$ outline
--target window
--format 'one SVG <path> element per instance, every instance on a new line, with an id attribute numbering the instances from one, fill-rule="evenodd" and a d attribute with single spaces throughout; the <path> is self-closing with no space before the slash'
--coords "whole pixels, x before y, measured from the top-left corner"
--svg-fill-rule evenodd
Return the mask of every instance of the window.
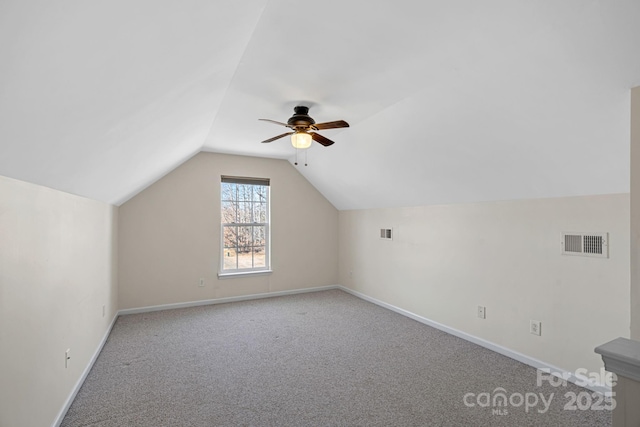
<path id="1" fill-rule="evenodd" d="M 269 179 L 232 177 L 222 176 L 221 183 L 221 212 L 222 242 L 221 273 L 234 273 L 268 271 L 270 267 L 269 252 Z"/>

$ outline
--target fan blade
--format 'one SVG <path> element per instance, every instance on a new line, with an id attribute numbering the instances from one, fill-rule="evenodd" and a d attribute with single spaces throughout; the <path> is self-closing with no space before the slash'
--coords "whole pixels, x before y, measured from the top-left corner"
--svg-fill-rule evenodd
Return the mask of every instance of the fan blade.
<path id="1" fill-rule="evenodd" d="M 283 134 L 282 134 L 266 140 L 262 141 L 262 143 L 269 143 L 276 140 L 292 134 L 295 132 L 288 132 Z"/>
<path id="2" fill-rule="evenodd" d="M 326 147 L 331 145 L 334 144 L 334 141 L 330 140 L 327 138 L 317 133 L 311 133 L 312 139 L 324 146 Z"/>
<path id="3" fill-rule="evenodd" d="M 330 129 L 339 128 L 349 127 L 349 125 L 346 121 L 342 120 L 337 121 L 313 124 L 312 127 L 317 129 L 318 130 Z"/>
<path id="4" fill-rule="evenodd" d="M 269 119 L 258 119 L 261 121 L 265 121 L 280 125 L 287 127 L 288 127 L 288 124 L 284 123 Z"/>

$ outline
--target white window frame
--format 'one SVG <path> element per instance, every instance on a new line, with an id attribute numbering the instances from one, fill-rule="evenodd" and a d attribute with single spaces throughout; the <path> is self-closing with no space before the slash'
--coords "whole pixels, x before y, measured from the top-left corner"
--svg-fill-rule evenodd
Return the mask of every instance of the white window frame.
<path id="1" fill-rule="evenodd" d="M 220 256 L 218 278 L 226 278 L 250 275 L 263 274 L 271 273 L 271 267 L 270 260 L 271 256 L 270 237 L 270 180 L 266 178 L 258 178 L 240 177 L 222 176 L 220 184 L 220 213 L 221 217 L 220 226 Z M 265 266 L 248 268 L 224 269 L 225 249 L 225 226 L 249 227 L 258 226 L 264 227 L 264 236 Z M 239 222 L 223 223 L 223 213 L 222 211 L 224 202 L 228 202 L 231 200 L 223 200 L 223 193 L 222 188 L 225 183 L 232 183 L 246 185 L 258 185 L 265 186 L 267 191 L 266 202 L 266 209 L 265 222 L 237 223 Z M 241 203 L 237 199 L 230 202 Z M 250 203 L 257 203 L 253 199 Z"/>

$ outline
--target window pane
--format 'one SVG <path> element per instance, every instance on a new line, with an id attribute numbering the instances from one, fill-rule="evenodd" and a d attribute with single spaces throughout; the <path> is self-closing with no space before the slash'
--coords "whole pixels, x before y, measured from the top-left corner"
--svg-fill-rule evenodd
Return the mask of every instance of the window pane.
<path id="1" fill-rule="evenodd" d="M 222 202 L 221 208 L 222 212 L 221 219 L 222 223 L 234 223 L 238 222 L 237 215 L 237 204 L 233 202 Z"/>
<path id="2" fill-rule="evenodd" d="M 253 206 L 253 222 L 260 223 L 266 223 L 266 203 L 254 203 Z"/>
<path id="3" fill-rule="evenodd" d="M 265 267 L 266 265 L 265 248 L 263 247 L 254 247 L 253 250 L 253 260 L 254 264 L 253 267 Z"/>
<path id="4" fill-rule="evenodd" d="M 264 247 L 265 245 L 265 227 L 263 226 L 257 226 L 253 227 L 253 246 L 259 246 Z"/>
<path id="5" fill-rule="evenodd" d="M 236 199 L 235 195 L 236 191 L 236 184 L 230 183 L 222 183 L 221 190 L 221 200 L 225 201 L 226 200 L 228 201 Z"/>
<path id="6" fill-rule="evenodd" d="M 252 201 L 253 191 L 253 185 L 237 184 L 237 200 L 240 201 L 245 201 L 249 202 Z"/>
<path id="7" fill-rule="evenodd" d="M 250 249 L 246 252 L 239 252 L 238 255 L 238 268 L 241 269 L 248 269 L 253 268 L 252 259 L 252 253 Z"/>
<path id="8" fill-rule="evenodd" d="M 252 227 L 238 227 L 238 234 L 237 238 L 238 244 L 238 251 L 242 253 L 251 251 L 252 241 Z"/>
<path id="9" fill-rule="evenodd" d="M 224 258 L 223 269 L 225 270 L 232 269 L 236 269 L 237 267 L 237 258 L 235 249 L 231 248 L 227 248 L 229 249 L 224 249 L 224 255 L 223 260 Z"/>
<path id="10" fill-rule="evenodd" d="M 267 198 L 267 188 L 269 187 L 263 186 L 254 186 L 253 189 L 254 193 L 253 196 L 253 200 L 259 202 L 266 202 Z"/>
<path id="11" fill-rule="evenodd" d="M 252 223 L 252 203 L 246 202 L 239 202 L 238 205 L 238 223 L 243 224 L 248 224 Z"/>
<path id="12" fill-rule="evenodd" d="M 227 248 L 235 248 L 237 245 L 237 227 L 235 226 L 225 226 L 224 229 L 224 247 Z"/>

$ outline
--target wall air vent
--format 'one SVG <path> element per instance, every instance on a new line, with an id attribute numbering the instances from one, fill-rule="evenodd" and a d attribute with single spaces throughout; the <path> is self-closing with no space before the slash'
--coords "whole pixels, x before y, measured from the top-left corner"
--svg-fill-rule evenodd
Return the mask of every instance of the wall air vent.
<path id="1" fill-rule="evenodd" d="M 581 233 L 567 232 L 562 234 L 562 240 L 561 242 L 563 255 L 572 255 L 594 257 L 608 258 L 608 233 Z"/>
<path id="2" fill-rule="evenodd" d="M 388 240 L 392 240 L 392 229 L 388 229 L 382 228 L 384 229 L 380 229 L 380 238 L 383 239 Z"/>

